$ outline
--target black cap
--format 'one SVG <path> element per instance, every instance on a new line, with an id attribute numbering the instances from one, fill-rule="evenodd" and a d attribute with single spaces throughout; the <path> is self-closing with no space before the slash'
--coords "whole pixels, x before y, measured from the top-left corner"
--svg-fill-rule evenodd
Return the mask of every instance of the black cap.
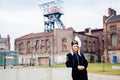
<path id="1" fill-rule="evenodd" d="M 74 40 L 71 42 L 71 46 L 74 46 L 72 45 L 76 44 L 78 45 L 78 41 Z"/>

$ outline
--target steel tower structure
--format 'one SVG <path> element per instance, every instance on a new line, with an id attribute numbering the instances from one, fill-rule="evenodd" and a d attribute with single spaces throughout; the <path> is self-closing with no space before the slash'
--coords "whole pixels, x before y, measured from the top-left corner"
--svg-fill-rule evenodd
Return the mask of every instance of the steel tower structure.
<path id="1" fill-rule="evenodd" d="M 61 20 L 60 19 L 61 15 L 63 15 L 63 11 L 62 10 L 63 8 L 62 7 L 63 1 L 59 0 L 54 0 L 56 1 L 53 1 L 39 5 L 43 13 L 44 19 L 44 32 L 49 32 L 53 31 L 55 27 L 55 22 L 57 24 L 58 28 L 64 29 L 65 27 Z"/>

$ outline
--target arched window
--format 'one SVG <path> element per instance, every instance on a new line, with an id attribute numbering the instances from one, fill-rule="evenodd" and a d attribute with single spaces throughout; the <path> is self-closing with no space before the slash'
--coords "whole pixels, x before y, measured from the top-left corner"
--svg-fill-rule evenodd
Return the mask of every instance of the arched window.
<path id="1" fill-rule="evenodd" d="M 30 41 L 27 41 L 27 52 L 29 55 L 31 51 L 30 50 Z"/>
<path id="2" fill-rule="evenodd" d="M 95 39 L 92 44 L 93 44 L 92 49 L 94 53 L 96 49 L 95 50 L 95 46 L 96 44 Z"/>
<path id="3" fill-rule="evenodd" d="M 36 40 L 35 47 L 36 53 L 39 49 L 39 44 L 40 44 L 39 40 Z"/>
<path id="4" fill-rule="evenodd" d="M 67 43 L 66 45 L 67 41 L 64 37 L 64 39 L 62 39 L 62 51 L 67 51 Z"/>
<path id="5" fill-rule="evenodd" d="M 45 53 L 48 52 L 46 53 L 50 53 L 50 41 L 51 40 L 47 39 L 45 41 Z"/>
<path id="6" fill-rule="evenodd" d="M 22 54 L 23 54 L 24 46 L 22 41 L 19 45 L 19 53 Z"/>
<path id="7" fill-rule="evenodd" d="M 87 49 L 87 40 L 85 39 L 83 43 L 83 51 L 85 51 L 86 53 Z"/>
<path id="8" fill-rule="evenodd" d="M 117 40 L 117 34 L 113 34 L 111 37 L 112 41 L 112 46 L 117 46 L 118 41 Z"/>

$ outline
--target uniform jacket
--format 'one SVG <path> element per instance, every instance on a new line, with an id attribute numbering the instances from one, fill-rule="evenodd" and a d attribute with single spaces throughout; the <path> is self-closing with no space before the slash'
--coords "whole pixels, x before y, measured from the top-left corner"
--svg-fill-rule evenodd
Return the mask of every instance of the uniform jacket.
<path id="1" fill-rule="evenodd" d="M 69 53 L 65 56 L 67 56 L 66 65 L 67 67 L 71 67 L 72 69 L 72 76 L 73 80 L 88 80 L 87 72 L 86 68 L 87 70 L 88 63 L 86 59 L 85 58 L 85 57 L 81 51 L 79 54 Z M 77 67 L 79 65 L 81 65 L 85 67 L 85 69 L 83 70 L 78 70 Z"/>

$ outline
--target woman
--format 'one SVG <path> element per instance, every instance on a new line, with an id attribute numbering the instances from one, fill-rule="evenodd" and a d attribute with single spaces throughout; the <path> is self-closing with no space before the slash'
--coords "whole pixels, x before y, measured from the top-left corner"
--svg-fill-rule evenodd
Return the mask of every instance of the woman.
<path id="1" fill-rule="evenodd" d="M 88 80 L 87 71 L 86 69 L 88 65 L 88 63 L 84 56 L 82 52 L 80 52 L 80 47 L 78 46 L 78 42 L 75 40 L 71 42 L 72 50 L 71 52 L 67 54 L 66 66 L 68 67 L 72 67 L 72 76 L 73 80 Z"/>

